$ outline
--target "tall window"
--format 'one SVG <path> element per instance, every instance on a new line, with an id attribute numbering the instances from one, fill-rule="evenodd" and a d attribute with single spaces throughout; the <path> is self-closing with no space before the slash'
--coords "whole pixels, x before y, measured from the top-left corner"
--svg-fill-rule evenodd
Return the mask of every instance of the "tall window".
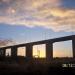
<path id="1" fill-rule="evenodd" d="M 33 57 L 36 58 L 46 58 L 46 55 L 45 44 L 41 44 L 43 45 L 34 45 L 33 48 Z"/>
<path id="2" fill-rule="evenodd" d="M 65 41 L 63 42 L 57 42 L 53 44 L 53 57 L 73 57 L 72 48 L 72 41 Z"/>
<path id="3" fill-rule="evenodd" d="M 5 55 L 7 56 L 11 56 L 11 48 L 7 48 L 9 49 L 6 49 L 6 51 Z"/>
<path id="4" fill-rule="evenodd" d="M 26 54 L 26 48 L 24 47 L 19 47 L 17 53 L 18 56 L 24 56 L 25 58 Z"/>

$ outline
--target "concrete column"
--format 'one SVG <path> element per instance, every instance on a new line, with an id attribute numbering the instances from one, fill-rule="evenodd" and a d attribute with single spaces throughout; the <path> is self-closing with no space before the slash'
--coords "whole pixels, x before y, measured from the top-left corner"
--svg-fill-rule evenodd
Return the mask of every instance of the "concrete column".
<path id="1" fill-rule="evenodd" d="M 27 45 L 26 48 L 26 57 L 28 58 L 32 58 L 32 50 L 33 46 L 31 45 Z"/>
<path id="2" fill-rule="evenodd" d="M 48 59 L 52 59 L 53 57 L 53 44 L 51 43 L 47 43 L 46 46 L 46 58 Z"/>
<path id="3" fill-rule="evenodd" d="M 11 46 L 11 55 L 12 57 L 16 57 L 17 55 L 17 47 L 13 46 L 12 48 Z"/>
<path id="4" fill-rule="evenodd" d="M 4 48 L 2 52 L 3 54 L 1 55 L 5 56 L 6 50 Z"/>
<path id="5" fill-rule="evenodd" d="M 75 39 L 72 39 L 72 44 L 73 54 L 73 58 L 75 58 Z"/>
<path id="6" fill-rule="evenodd" d="M 0 56 L 5 56 L 5 49 L 0 49 Z"/>

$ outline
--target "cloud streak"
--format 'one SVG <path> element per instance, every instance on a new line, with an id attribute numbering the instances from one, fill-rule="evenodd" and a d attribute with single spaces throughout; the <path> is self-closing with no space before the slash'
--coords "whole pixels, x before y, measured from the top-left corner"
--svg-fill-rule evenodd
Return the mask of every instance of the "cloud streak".
<path id="1" fill-rule="evenodd" d="M 0 23 L 3 23 L 11 25 L 22 25 L 30 27 L 41 26 L 47 28 L 49 28 L 55 31 L 63 31 L 61 30 L 66 31 L 75 31 L 75 9 L 64 8 L 60 6 L 62 5 L 61 0 L 50 0 L 52 1 L 48 0 L 9 0 L 5 1 L 7 0 L 2 0 L 1 4 L 4 4 L 2 3 L 6 4 L 6 7 L 2 7 L 0 11 Z M 5 14 L 4 12 L 5 10 Z"/>
<path id="2" fill-rule="evenodd" d="M 0 47 L 8 46 L 11 45 L 16 44 L 13 40 L 9 39 L 0 39 Z"/>

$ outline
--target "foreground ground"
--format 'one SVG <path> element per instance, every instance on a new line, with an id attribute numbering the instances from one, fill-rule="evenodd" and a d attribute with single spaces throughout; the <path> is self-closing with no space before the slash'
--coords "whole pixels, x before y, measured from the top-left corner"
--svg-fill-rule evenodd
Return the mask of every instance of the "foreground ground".
<path id="1" fill-rule="evenodd" d="M 8 61 L 7 59 L 0 62 L 0 75 L 4 74 L 7 75 L 15 74 L 18 75 L 31 75 L 29 74 L 34 75 L 51 75 L 56 74 L 54 75 L 59 74 L 57 75 L 63 74 L 64 75 L 65 73 L 68 74 L 75 74 L 75 59 L 59 59 L 57 58 L 53 60 L 47 61 L 41 60 L 43 59 L 39 60 L 40 59 L 37 60 L 35 59 L 31 61 L 28 61 L 21 58 L 22 59 L 17 59 L 17 62 L 13 60 L 13 62 L 9 57 Z"/>

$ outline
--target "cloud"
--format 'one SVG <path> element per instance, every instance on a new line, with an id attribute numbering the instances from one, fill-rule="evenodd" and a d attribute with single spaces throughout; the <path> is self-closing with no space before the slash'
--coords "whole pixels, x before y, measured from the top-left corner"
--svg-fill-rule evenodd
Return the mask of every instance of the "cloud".
<path id="1" fill-rule="evenodd" d="M 11 39 L 0 39 L 0 47 L 8 46 L 10 45 L 17 44 Z"/>
<path id="2" fill-rule="evenodd" d="M 75 31 L 75 9 L 73 9 L 65 8 L 61 7 L 61 1 L 59 0 L 6 0 L 8 1 L 4 0 L 3 0 L 5 4 L 6 2 L 7 6 L 7 9 L 6 7 L 4 8 L 3 6 L 3 10 L 1 7 L 0 13 L 1 17 L 0 15 L 0 23 L 3 23 L 11 25 L 22 25 L 30 27 L 39 26 L 46 27 L 44 28 L 49 28 L 55 31 L 63 31 L 61 30 L 66 31 Z"/>

